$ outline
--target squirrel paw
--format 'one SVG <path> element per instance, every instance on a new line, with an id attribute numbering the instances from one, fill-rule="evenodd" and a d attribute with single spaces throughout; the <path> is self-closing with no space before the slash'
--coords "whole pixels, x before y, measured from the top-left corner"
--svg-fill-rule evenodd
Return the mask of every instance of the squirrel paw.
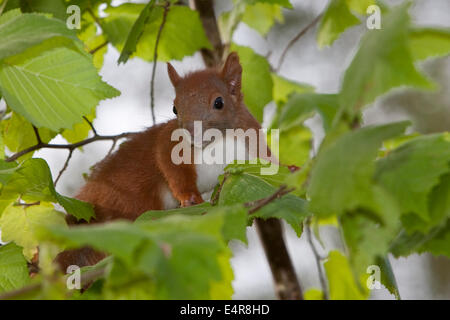
<path id="1" fill-rule="evenodd" d="M 187 197 L 183 197 L 181 201 L 181 207 L 186 207 L 198 204 L 205 202 L 199 194 L 191 193 L 187 195 L 185 196 Z"/>

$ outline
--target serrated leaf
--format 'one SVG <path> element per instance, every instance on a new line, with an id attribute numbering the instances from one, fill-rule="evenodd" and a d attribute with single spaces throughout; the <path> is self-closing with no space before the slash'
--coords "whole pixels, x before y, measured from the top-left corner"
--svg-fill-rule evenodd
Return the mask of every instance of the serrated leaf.
<path id="1" fill-rule="evenodd" d="M 119 92 L 102 81 L 95 68 L 86 56 L 65 48 L 59 48 L 44 52 L 39 57 L 31 57 L 26 61 L 15 61 L 11 58 L 0 65 L 0 88 L 9 107 L 23 116 L 37 127 L 45 127 L 57 132 L 62 128 L 71 128 L 76 123 L 80 122 L 82 116 L 90 113 L 100 100 L 117 96 Z"/>
<path id="2" fill-rule="evenodd" d="M 233 174 L 246 173 L 250 175 L 256 176 L 268 183 L 276 187 L 280 187 L 281 185 L 285 183 L 287 176 L 291 174 L 290 170 L 284 166 L 279 166 L 277 174 L 263 174 L 263 169 L 267 169 L 272 165 L 269 163 L 263 163 L 258 159 L 256 164 L 246 163 L 243 164 L 239 163 L 234 163 L 230 164 L 225 168 L 224 172 L 229 174 Z M 221 177 L 219 182 L 221 182 L 223 177 Z"/>
<path id="3" fill-rule="evenodd" d="M 345 0 L 349 8 L 354 11 L 362 15 L 366 15 L 367 9 L 369 6 L 377 4 L 375 0 Z"/>
<path id="4" fill-rule="evenodd" d="M 118 64 L 122 63 L 126 63 L 129 58 L 136 50 L 137 44 L 144 31 L 144 28 L 149 19 L 151 18 L 153 9 L 155 5 L 155 0 L 151 0 L 143 9 L 139 15 L 137 19 L 133 25 L 128 35 L 120 56 L 118 62 Z"/>
<path id="5" fill-rule="evenodd" d="M 272 144 L 279 144 L 279 159 L 280 163 L 287 165 L 295 165 L 301 167 L 309 159 L 310 153 L 312 146 L 312 134 L 310 129 L 304 126 L 291 127 L 291 128 L 287 130 L 281 130 L 278 140 L 271 136 L 270 134 L 268 135 L 269 147 L 273 148 Z"/>
<path id="6" fill-rule="evenodd" d="M 258 3 L 277 4 L 286 8 L 292 8 L 292 3 L 291 5 L 290 0 L 244 0 L 245 3 L 249 5 L 255 4 Z"/>
<path id="7" fill-rule="evenodd" d="M 320 151 L 311 173 L 308 195 L 311 200 L 310 205 L 310 210 L 321 218 L 330 216 L 334 214 L 340 215 L 348 210 L 352 210 L 360 206 L 369 205 L 373 202 L 372 177 L 375 171 L 374 160 L 383 141 L 398 135 L 402 133 L 408 125 L 408 121 L 380 126 L 369 126 L 352 132 L 348 132 Z"/>
<path id="8" fill-rule="evenodd" d="M 0 227 L 2 231 L 1 238 L 3 242 L 13 241 L 22 247 L 24 256 L 30 261 L 37 251 L 37 247 L 39 243 L 37 235 L 38 229 L 44 226 L 57 225 L 66 226 L 64 214 L 55 210 L 51 204 L 43 203 L 39 205 L 34 205 L 29 207 L 17 206 L 13 204 L 6 208 L 0 219 Z"/>
<path id="9" fill-rule="evenodd" d="M 0 293 L 20 288 L 28 284 L 30 279 L 28 273 L 28 269 L 26 261 L 22 253 L 22 248 L 13 243 L 11 243 L 4 245 L 0 246 Z"/>
<path id="10" fill-rule="evenodd" d="M 295 93 L 289 99 L 283 108 L 281 109 L 279 117 L 279 129 L 289 129 L 300 124 L 303 124 L 305 120 L 313 116 L 314 112 L 318 112 L 322 119 L 324 130 L 328 131 L 330 128 L 339 106 L 338 95 L 334 94 L 327 94 L 305 93 L 301 94 Z"/>
<path id="11" fill-rule="evenodd" d="M 430 217 L 428 207 L 428 195 L 433 187 L 439 183 L 439 177 L 449 171 L 450 155 L 450 142 L 446 140 L 445 135 L 439 134 L 422 136 L 408 141 L 377 162 L 375 180 L 393 195 L 398 202 L 403 214 L 416 213 L 425 223 L 421 226 L 431 228 L 434 225 L 427 225 L 430 221 Z"/>
<path id="12" fill-rule="evenodd" d="M 95 225 L 79 227 L 69 229 L 51 228 L 41 235 L 44 239 L 73 247 L 89 245 L 99 250 L 108 252 L 125 264 L 127 272 L 114 272 L 107 281 L 112 281 L 116 284 L 125 284 L 135 276 L 140 274 L 146 276 L 139 281 L 145 282 L 148 287 L 139 289 L 139 298 L 168 299 L 203 299 L 210 298 L 214 290 L 220 290 L 214 292 L 224 299 L 224 291 L 216 286 L 222 280 L 230 281 L 229 266 L 225 268 L 222 263 L 228 263 L 227 249 L 223 241 L 222 230 L 224 219 L 223 215 L 187 216 L 176 215 L 156 220 L 132 224 L 128 222 L 116 222 L 103 225 Z M 128 293 L 133 294 L 133 290 L 129 289 Z"/>
<path id="13" fill-rule="evenodd" d="M 383 21 L 383 28 L 379 30 L 369 30 L 362 39 L 360 47 L 350 66 L 345 73 L 340 98 L 340 104 L 343 111 L 347 112 L 352 116 L 366 105 L 372 102 L 379 96 L 394 88 L 401 86 L 408 86 L 431 90 L 435 86 L 416 69 L 410 51 L 410 46 L 408 42 L 409 26 L 410 21 L 407 10 L 409 6 L 405 4 L 395 8 L 385 15 Z"/>
<path id="14" fill-rule="evenodd" d="M 450 30 L 426 28 L 427 29 L 415 29 L 410 31 L 409 38 L 409 45 L 411 50 L 412 56 L 414 60 L 423 60 L 432 57 L 438 57 L 447 56 L 450 52 Z"/>
<path id="15" fill-rule="evenodd" d="M 66 12 L 67 10 L 66 4 L 64 0 L 35 0 L 31 1 L 21 1 L 22 5 L 22 10 L 25 12 L 49 13 L 54 17 L 61 20 L 65 21 L 68 16 Z"/>
<path id="16" fill-rule="evenodd" d="M 289 96 L 293 93 L 305 93 L 314 91 L 314 87 L 310 85 L 305 83 L 301 83 L 279 76 L 278 74 L 272 73 L 273 87 L 273 100 L 278 104 L 276 105 L 281 105 L 288 101 Z"/>
<path id="17" fill-rule="evenodd" d="M 242 79 L 242 91 L 244 95 L 244 102 L 256 119 L 261 122 L 263 119 L 263 112 L 264 108 L 272 99 L 273 84 L 270 70 L 270 66 L 267 60 L 262 56 L 255 53 L 251 48 L 247 47 L 239 46 L 233 43 L 230 50 L 238 53 L 243 70 Z"/>
<path id="18" fill-rule="evenodd" d="M 29 48 L 46 40 L 55 37 L 61 36 L 69 38 L 75 41 L 79 41 L 74 31 L 68 29 L 65 23 L 57 19 L 47 17 L 44 15 L 32 13 L 17 15 L 15 12 L 13 17 L 9 16 L 8 19 L 0 20 L 0 37 L 2 40 L 0 44 L 0 60 L 24 51 Z"/>
<path id="19" fill-rule="evenodd" d="M 158 61 L 180 60 L 186 56 L 190 56 L 202 48 L 212 48 L 206 36 L 197 11 L 194 11 L 184 6 L 172 6 L 168 12 L 166 22 L 162 32 L 158 47 Z M 109 15 L 104 20 L 102 27 L 108 39 L 112 43 L 121 51 L 124 47 L 128 35 L 134 23 L 144 8 L 144 5 L 138 4 L 125 3 L 117 7 L 111 7 L 104 11 Z M 136 47 L 136 51 L 134 55 L 148 61 L 153 61 L 154 53 L 154 48 L 158 31 L 162 22 L 164 8 L 157 6 L 152 11 L 152 19 L 146 24 L 142 35 Z"/>
<path id="20" fill-rule="evenodd" d="M 360 284 L 356 282 L 347 259 L 338 251 L 330 251 L 328 260 L 323 264 L 326 272 L 329 284 L 330 298 L 332 300 L 363 300 L 368 299 L 369 293 L 365 284 Z"/>
<path id="21" fill-rule="evenodd" d="M 25 201 L 29 201 L 33 202 L 37 201 L 56 202 L 60 203 L 65 209 L 70 214 L 77 218 L 78 220 L 83 219 L 88 221 L 95 215 L 91 205 L 85 202 L 60 195 L 55 190 L 50 170 L 45 160 L 37 158 L 32 158 L 22 163 L 15 171 L 2 191 L 2 199 L 16 198 L 20 196 Z"/>
<path id="22" fill-rule="evenodd" d="M 317 35 L 317 41 L 320 48 L 324 46 L 330 45 L 348 28 L 355 25 L 359 24 L 360 20 L 351 13 L 347 5 L 346 0 L 331 0 L 327 8 L 321 21 Z"/>
<path id="23" fill-rule="evenodd" d="M 86 51 L 90 53 L 92 52 L 93 62 L 94 66 L 99 70 L 102 68 L 104 61 L 104 57 L 108 49 L 107 42 L 104 34 L 97 34 L 97 27 L 94 21 L 89 23 L 86 27 L 82 29 L 78 36 L 83 42 L 85 46 Z"/>
<path id="24" fill-rule="evenodd" d="M 11 118 L 1 121 L 0 126 L 3 138 L 5 144 L 11 152 L 15 153 L 23 150 L 36 144 L 37 140 L 32 124 L 20 115 L 14 112 L 12 112 Z M 38 131 L 42 142 L 47 143 L 56 136 L 56 133 L 46 128 L 40 128 Z M 31 152 L 19 158 L 19 161 L 30 158 L 34 153 Z"/>
<path id="25" fill-rule="evenodd" d="M 267 34 L 272 27 L 276 22 L 280 23 L 284 22 L 281 5 L 266 3 L 258 2 L 254 4 L 246 6 L 244 13 L 242 17 L 242 22 L 243 22 L 260 33 L 263 36 Z"/>
<path id="26" fill-rule="evenodd" d="M 379 258 L 387 256 L 392 241 L 397 235 L 400 228 L 400 222 L 399 220 L 400 212 L 396 202 L 386 191 L 379 187 L 373 187 L 372 192 L 372 203 L 367 203 L 352 211 L 348 211 L 340 217 L 340 221 L 345 242 L 349 252 L 349 259 L 355 274 L 364 274 L 369 266 L 375 264 Z"/>
<path id="27" fill-rule="evenodd" d="M 268 197 L 275 193 L 277 189 L 273 186 L 258 177 L 244 173 L 229 176 L 223 185 L 220 195 L 219 201 L 219 205 L 232 205 L 238 203 L 245 203 L 259 200 L 263 198 Z M 275 218 L 284 219 L 296 232 L 299 237 L 302 232 L 304 219 L 310 215 L 308 210 L 306 201 L 296 196 L 289 194 L 274 201 L 263 207 L 251 215 L 252 218 L 263 218 L 261 219 Z"/>

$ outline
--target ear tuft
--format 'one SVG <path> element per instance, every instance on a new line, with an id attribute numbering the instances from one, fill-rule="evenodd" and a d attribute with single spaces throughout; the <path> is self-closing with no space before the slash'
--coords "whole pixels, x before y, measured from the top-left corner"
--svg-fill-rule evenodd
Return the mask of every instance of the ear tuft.
<path id="1" fill-rule="evenodd" d="M 242 68 L 239 61 L 239 55 L 235 52 L 231 52 L 228 56 L 222 70 L 222 76 L 228 87 L 232 95 L 239 96 L 240 94 L 241 86 L 242 72 Z"/>
<path id="2" fill-rule="evenodd" d="M 174 67 L 169 63 L 167 63 L 167 68 L 169 77 L 173 86 L 176 87 L 179 82 L 181 79 L 181 78 L 178 74 Z"/>

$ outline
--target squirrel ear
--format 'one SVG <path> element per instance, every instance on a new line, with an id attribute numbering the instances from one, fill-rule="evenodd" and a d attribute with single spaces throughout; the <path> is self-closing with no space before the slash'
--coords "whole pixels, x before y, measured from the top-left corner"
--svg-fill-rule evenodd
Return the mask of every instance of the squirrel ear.
<path id="1" fill-rule="evenodd" d="M 241 85 L 242 72 L 242 68 L 240 64 L 238 54 L 235 52 L 231 52 L 228 56 L 222 70 L 222 76 L 224 80 L 228 86 L 231 94 L 234 95 L 240 95 Z"/>
<path id="2" fill-rule="evenodd" d="M 178 84 L 181 78 L 178 74 L 174 67 L 169 63 L 167 63 L 167 68 L 169 77 L 174 87 Z"/>

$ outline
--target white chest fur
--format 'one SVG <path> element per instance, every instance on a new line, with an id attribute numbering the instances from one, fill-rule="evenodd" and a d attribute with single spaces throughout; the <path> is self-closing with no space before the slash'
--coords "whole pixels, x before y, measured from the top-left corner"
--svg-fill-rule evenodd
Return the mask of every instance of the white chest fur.
<path id="1" fill-rule="evenodd" d="M 231 137 L 226 138 L 219 138 L 205 147 L 194 147 L 194 155 L 197 178 L 196 182 L 198 191 L 203 195 L 205 200 L 209 200 L 208 196 L 218 182 L 218 177 L 223 173 L 226 166 L 236 160 L 243 160 L 248 159 L 248 154 L 244 141 Z M 164 188 L 162 198 L 165 210 L 176 208 L 179 203 L 173 196 L 169 188 Z"/>
<path id="2" fill-rule="evenodd" d="M 238 142 L 232 137 L 225 138 L 219 138 L 205 147 L 201 148 L 196 146 L 194 150 L 196 162 L 197 182 L 197 187 L 200 193 L 210 192 L 218 182 L 218 177 L 223 173 L 226 166 L 236 160 L 244 160 L 249 157 L 244 143 Z"/>

